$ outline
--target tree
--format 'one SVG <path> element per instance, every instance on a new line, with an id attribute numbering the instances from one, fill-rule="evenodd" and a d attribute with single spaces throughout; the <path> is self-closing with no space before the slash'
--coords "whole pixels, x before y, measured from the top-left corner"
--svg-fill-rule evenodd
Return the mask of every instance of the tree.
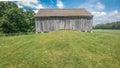
<path id="1" fill-rule="evenodd" d="M 93 28 L 96 29 L 120 29 L 120 21 L 116 22 L 115 22 L 103 24 L 98 24 Z"/>
<path id="2" fill-rule="evenodd" d="M 22 27 L 25 21 L 24 18 L 25 18 L 23 12 L 23 10 L 19 8 L 18 8 L 16 4 L 12 2 L 2 2 L 2 7 L 4 4 L 4 9 L 2 8 L 4 10 L 0 11 L 2 12 L 1 15 L 2 21 L 0 21 L 1 23 L 1 27 L 3 32 L 6 33 L 15 33 L 21 31 L 25 31 L 24 27 Z"/>
<path id="3" fill-rule="evenodd" d="M 26 23 L 26 22 L 23 10 L 19 8 L 11 8 L 13 9 L 8 9 L 6 13 L 6 17 L 9 19 L 6 19 L 10 22 L 8 23 L 4 23 L 2 26 L 3 29 L 6 29 L 3 31 L 6 33 L 12 33 L 23 32 L 27 31 L 27 27 L 25 27 L 29 25 Z M 10 27 L 12 27 L 8 30 L 7 29 L 9 28 Z M 5 26 L 8 25 L 9 25 L 9 26 Z M 8 31 L 4 31 L 6 30 L 7 30 Z"/>
<path id="4" fill-rule="evenodd" d="M 18 8 L 16 4 L 13 2 L 0 2 L 0 17 L 2 17 L 8 9 L 14 8 Z"/>
<path id="5" fill-rule="evenodd" d="M 0 2 L 0 10 L 1 8 L 0 13 L 0 28 L 2 32 L 7 33 L 14 33 L 23 32 L 34 31 L 34 13 L 35 15 L 34 11 L 33 11 L 30 9 L 25 12 L 22 8 L 18 8 L 18 6 L 13 2 Z"/>
<path id="6" fill-rule="evenodd" d="M 35 25 L 34 16 L 35 14 L 33 10 L 30 9 L 26 11 L 25 14 L 27 22 L 29 22 L 29 31 L 35 31 Z"/>

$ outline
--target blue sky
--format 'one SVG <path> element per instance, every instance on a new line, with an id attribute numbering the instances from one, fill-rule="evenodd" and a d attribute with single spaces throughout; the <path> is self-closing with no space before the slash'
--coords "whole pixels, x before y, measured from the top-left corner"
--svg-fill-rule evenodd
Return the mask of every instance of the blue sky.
<path id="1" fill-rule="evenodd" d="M 85 8 L 89 11 L 94 15 L 93 24 L 94 25 L 101 23 L 104 23 L 116 21 L 120 21 L 120 0 L 0 0 L 1 1 L 13 1 L 17 4 L 19 8 L 23 8 L 24 10 L 28 10 L 30 7 L 34 12 L 35 10 L 35 14 L 39 9 L 46 8 Z"/>

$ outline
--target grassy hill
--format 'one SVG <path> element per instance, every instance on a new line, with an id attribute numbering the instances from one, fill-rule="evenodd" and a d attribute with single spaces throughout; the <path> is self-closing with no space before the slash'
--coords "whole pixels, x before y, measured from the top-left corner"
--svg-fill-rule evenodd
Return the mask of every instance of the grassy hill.
<path id="1" fill-rule="evenodd" d="M 0 37 L 0 68 L 119 68 L 120 66 L 120 33 L 119 29 L 118 31 L 113 30 L 115 31 L 95 31 L 91 33 L 80 32 L 74 31 L 57 31 L 48 33 L 38 34 L 25 35 L 17 36 L 6 36 Z"/>

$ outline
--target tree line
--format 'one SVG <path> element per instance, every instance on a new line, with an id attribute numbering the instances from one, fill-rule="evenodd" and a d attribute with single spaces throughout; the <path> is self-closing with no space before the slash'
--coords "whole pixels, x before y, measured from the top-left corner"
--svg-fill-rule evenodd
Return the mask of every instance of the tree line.
<path id="1" fill-rule="evenodd" d="M 98 24 L 92 28 L 97 29 L 120 29 L 120 21 L 118 21 L 116 22 L 109 23 L 103 24 Z"/>
<path id="2" fill-rule="evenodd" d="M 5 33 L 12 33 L 27 32 L 31 32 L 35 30 L 35 28 L 34 23 L 35 25 L 34 18 L 34 13 L 35 15 L 34 11 L 31 10 L 31 9 L 24 11 L 23 8 L 18 8 L 17 4 L 13 2 L 0 2 L 0 32 Z"/>

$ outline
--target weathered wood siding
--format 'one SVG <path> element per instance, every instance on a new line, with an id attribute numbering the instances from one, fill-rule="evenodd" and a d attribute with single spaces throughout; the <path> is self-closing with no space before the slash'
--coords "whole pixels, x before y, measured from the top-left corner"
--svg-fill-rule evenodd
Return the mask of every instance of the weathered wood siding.
<path id="1" fill-rule="evenodd" d="M 35 19 L 36 25 L 36 32 L 48 32 L 58 30 L 64 29 L 67 30 L 71 29 L 70 30 L 85 31 L 91 31 L 92 29 L 92 17 L 40 17 L 42 18 L 37 18 Z"/>

